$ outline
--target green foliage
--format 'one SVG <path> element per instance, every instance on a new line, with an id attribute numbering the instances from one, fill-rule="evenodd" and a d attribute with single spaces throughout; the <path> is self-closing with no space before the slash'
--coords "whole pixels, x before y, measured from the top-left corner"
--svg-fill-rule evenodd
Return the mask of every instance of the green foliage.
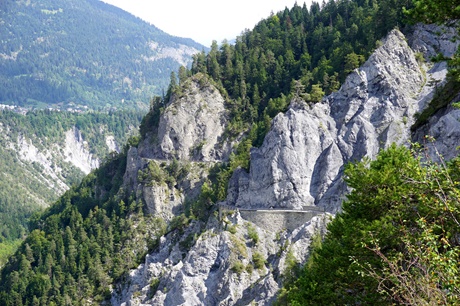
<path id="1" fill-rule="evenodd" d="M 190 220 L 185 214 L 181 214 L 179 215 L 174 217 L 170 222 L 168 226 L 168 231 L 177 230 L 183 232 L 183 229 L 189 224 Z"/>
<path id="2" fill-rule="evenodd" d="M 413 8 L 405 11 L 413 20 L 422 21 L 426 23 L 447 23 L 460 18 L 460 1 L 456 0 L 413 0 Z"/>
<path id="3" fill-rule="evenodd" d="M 314 84 L 316 85 L 312 85 L 312 89 L 310 93 L 309 98 L 308 100 L 312 102 L 319 102 L 322 98 L 324 96 L 324 92 L 321 87 L 321 84 Z"/>
<path id="4" fill-rule="evenodd" d="M 142 119 L 139 130 L 142 138 L 146 138 L 148 132 L 153 133 L 157 130 L 161 114 L 163 110 L 163 106 L 165 105 L 165 100 L 158 96 L 156 96 L 150 100 L 150 110 L 144 118 Z"/>
<path id="5" fill-rule="evenodd" d="M 266 262 L 265 258 L 264 257 L 262 253 L 255 251 L 252 255 L 252 259 L 254 266 L 254 268 L 258 269 L 262 269 L 264 266 Z"/>
<path id="6" fill-rule="evenodd" d="M 216 193 L 217 193 L 216 184 L 212 184 L 210 181 L 205 181 L 201 188 L 201 192 L 197 200 L 193 201 L 194 202 L 187 206 L 186 211 L 187 215 L 192 218 L 196 218 L 203 221 L 206 221 L 213 209 L 213 205 L 217 202 L 217 198 Z"/>
<path id="7" fill-rule="evenodd" d="M 252 275 L 254 268 L 255 267 L 251 264 L 247 264 L 245 269 L 248 274 L 251 275 Z"/>
<path id="8" fill-rule="evenodd" d="M 8 258 L 15 253 L 15 252 L 20 245 L 22 241 L 22 239 L 17 239 L 12 241 L 8 241 L 0 243 L 0 267 L 2 267 L 6 263 Z"/>
<path id="9" fill-rule="evenodd" d="M 352 53 L 346 55 L 345 57 L 344 72 L 348 74 L 349 73 L 360 66 L 364 63 L 364 56 L 360 55 L 355 54 L 357 53 L 352 52 Z"/>
<path id="10" fill-rule="evenodd" d="M 150 281 L 149 294 L 152 298 L 156 292 L 157 291 L 160 284 L 160 279 L 156 278 L 152 278 Z"/>
<path id="11" fill-rule="evenodd" d="M 299 277 L 294 283 L 287 286 L 283 299 L 294 305 L 307 304 L 315 305 L 319 303 L 331 305 L 356 304 L 381 304 L 388 305 L 399 304 L 416 305 L 455 304 L 460 299 L 458 262 L 460 254 L 460 245 L 457 234 L 460 229 L 460 189 L 458 183 L 460 162 L 458 158 L 447 165 L 421 161 L 410 150 L 394 146 L 380 153 L 375 161 L 348 165 L 346 172 L 346 181 L 353 190 L 349 195 L 343 205 L 343 213 L 339 214 L 328 226 L 329 231 L 322 244 L 314 249 L 310 260 Z"/>
<path id="12" fill-rule="evenodd" d="M 284 275 L 285 281 L 286 282 L 291 282 L 297 278 L 300 272 L 300 263 L 299 263 L 294 255 L 292 248 L 289 248 L 289 249 L 286 255 L 286 266 Z M 318 238 L 314 237 L 313 240 L 317 239 Z"/>
<path id="13" fill-rule="evenodd" d="M 238 275 L 242 273 L 245 269 L 245 268 L 244 264 L 240 261 L 238 261 L 234 263 L 231 269 L 231 270 L 233 273 L 237 273 Z"/>
<path id="14" fill-rule="evenodd" d="M 146 109 L 146 102 L 154 95 L 162 95 L 162 90 L 168 87 L 171 71 L 176 71 L 181 65 L 175 58 L 158 56 L 161 48 L 176 48 L 180 44 L 200 50 L 204 47 L 190 40 L 171 36 L 126 12 L 98 0 L 77 1 L 73 0 L 62 2 L 50 0 L 43 0 L 37 5 L 31 5 L 26 2 L 7 0 L 0 6 L 0 14 L 2 18 L 0 54 L 5 54 L 0 59 L 0 103 L 42 109 L 50 107 L 63 109 L 88 107 L 92 109 L 131 108 Z"/>
<path id="15" fill-rule="evenodd" d="M 196 234 L 190 234 L 183 240 L 179 242 L 179 245 L 182 250 L 186 251 L 186 252 L 190 250 L 191 248 L 195 243 L 197 239 L 198 238 Z"/>
<path id="16" fill-rule="evenodd" d="M 119 199 L 119 193 L 126 166 L 126 155 L 122 154 L 111 157 L 98 169 L 85 178 L 79 186 L 70 190 L 40 216 L 33 219 L 31 226 L 32 231 L 2 270 L 0 277 L 0 305 L 30 305 L 35 303 L 38 297 L 43 305 L 83 304 L 89 299 L 99 303 L 110 297 L 110 285 L 124 277 L 128 270 L 138 265 L 145 255 L 143 251 L 149 247 L 148 240 L 164 234 L 165 226 L 153 217 L 143 215 L 142 204 L 134 202 L 132 197 L 126 196 Z"/>
<path id="17" fill-rule="evenodd" d="M 425 62 L 425 60 L 424 56 L 422 52 L 416 52 L 415 55 L 415 57 L 418 63 L 421 64 Z"/>
<path id="18" fill-rule="evenodd" d="M 227 230 L 232 234 L 236 234 L 237 230 L 237 225 L 231 225 L 233 226 L 229 226 Z"/>
<path id="19" fill-rule="evenodd" d="M 249 240 L 250 238 L 252 242 L 255 246 L 259 241 L 259 237 L 258 233 L 256 229 L 253 225 L 248 223 L 247 229 Z"/>
<path id="20" fill-rule="evenodd" d="M 230 237 L 233 247 L 232 252 L 239 257 L 247 258 L 248 257 L 247 248 L 245 242 L 244 242 L 235 235 L 231 233 Z"/>
<path id="21" fill-rule="evenodd" d="M 168 176 L 164 169 L 163 169 L 157 164 L 158 163 L 152 160 L 151 159 L 148 163 L 146 168 L 142 170 L 139 170 L 138 177 L 139 182 L 143 183 L 147 186 L 152 186 L 156 184 L 161 184 L 166 182 L 168 178 Z"/>

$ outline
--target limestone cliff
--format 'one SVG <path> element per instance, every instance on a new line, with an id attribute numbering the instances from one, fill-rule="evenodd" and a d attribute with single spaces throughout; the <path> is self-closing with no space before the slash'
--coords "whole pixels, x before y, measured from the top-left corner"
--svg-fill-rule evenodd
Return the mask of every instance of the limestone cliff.
<path id="1" fill-rule="evenodd" d="M 341 178 L 346 163 L 360 160 L 365 157 L 374 158 L 380 149 L 387 147 L 392 143 L 407 144 L 411 139 L 410 127 L 414 121 L 414 114 L 422 110 L 432 98 L 436 85 L 445 82 L 446 64 L 424 62 L 416 52 L 423 52 L 428 59 L 432 50 L 451 50 L 458 45 L 447 46 L 446 37 L 435 35 L 432 26 L 416 28 L 418 34 L 408 41 L 398 30 L 393 30 L 364 65 L 350 74 L 338 92 L 324 98 L 320 103 L 308 104 L 299 97 L 292 101 L 288 111 L 276 117 L 261 147 L 252 149 L 249 173 L 242 169 L 235 171 L 230 182 L 227 199 L 208 220 L 194 221 L 187 227 L 171 231 L 162 237 L 156 250 L 147 256 L 144 263 L 132 271 L 126 281 L 114 288 L 111 301 L 112 305 L 227 305 L 272 304 L 286 277 L 286 268 L 292 264 L 305 264 L 313 237 L 323 235 L 328 221 L 339 209 L 348 189 Z M 224 100 L 215 87 L 200 76 L 190 81 L 182 95 L 176 95 L 166 107 L 160 119 L 159 129 L 136 148 L 130 148 L 124 189 L 134 191 L 145 203 L 151 212 L 169 221 L 182 210 L 187 200 L 196 197 L 209 169 L 215 162 L 225 160 L 229 153 L 223 137 L 226 114 Z M 457 140 L 459 111 L 448 109 L 434 117 L 426 131 L 439 134 L 439 141 L 452 151 L 452 146 Z M 180 180 L 170 182 L 165 176 L 174 162 L 189 170 Z M 313 211 L 300 226 L 285 215 L 294 212 L 300 214 Z"/>
<path id="2" fill-rule="evenodd" d="M 75 183 L 81 178 L 99 165 L 99 159 L 91 152 L 93 144 L 89 144 L 83 137 L 79 129 L 74 127 L 56 137 L 56 141 L 50 144 L 49 140 L 45 139 L 41 136 L 30 133 L 26 135 L 22 133 L 10 132 L 16 128 L 11 127 L 6 123 L 2 123 L 0 126 L 1 135 L 0 140 L 4 145 L 2 154 L 7 154 L 12 157 L 14 161 L 14 165 L 10 165 L 11 172 L 21 172 L 19 176 L 26 177 L 19 181 L 12 180 L 17 186 L 27 197 L 31 199 L 29 204 L 38 204 L 42 206 L 47 206 L 70 187 L 71 183 Z M 107 139 L 112 139 L 109 144 L 116 147 L 116 142 L 112 135 L 107 135 Z M 8 177 L 7 173 L 2 174 Z"/>
<path id="3" fill-rule="evenodd" d="M 284 114 L 280 114 L 273 120 L 272 127 L 261 147 L 251 151 L 251 172 L 237 171 L 232 179 L 229 190 L 228 204 L 239 207 L 268 208 L 280 207 L 298 209 L 310 205 L 320 206 L 333 213 L 340 210 L 340 204 L 346 188 L 341 179 L 344 165 L 349 162 L 358 161 L 365 157 L 374 158 L 380 149 L 388 147 L 392 143 L 407 144 L 411 137 L 410 130 L 415 112 L 419 112 L 435 89 L 433 83 L 443 82 L 446 74 L 446 67 L 444 63 L 425 65 L 417 61 L 415 52 L 411 49 L 402 33 L 395 29 L 362 67 L 351 73 L 339 91 L 327 97 L 320 103 L 309 105 L 300 100 L 293 100 L 289 110 Z M 421 50 L 438 49 L 439 37 L 431 33 L 432 27 L 420 27 L 413 45 Z"/>
<path id="4" fill-rule="evenodd" d="M 181 211 L 182 205 L 198 196 L 209 169 L 218 162 L 227 160 L 230 152 L 230 146 L 223 138 L 226 122 L 228 116 L 225 107 L 225 100 L 218 90 L 206 76 L 199 74 L 187 80 L 181 87 L 181 92 L 173 94 L 160 117 L 158 128 L 151 132 L 137 148 L 131 148 L 128 153 L 128 160 L 127 169 L 124 180 L 127 190 L 134 191 L 144 202 L 149 212 L 160 216 L 168 220 Z M 174 161 L 185 175 L 181 180 L 168 183 L 168 169 Z M 149 178 L 149 172 L 156 168 L 163 174 L 163 178 L 156 176 L 156 179 Z M 139 172 L 143 172 L 147 177 L 139 182 Z"/>
<path id="5" fill-rule="evenodd" d="M 87 142 L 83 138 L 80 131 L 75 127 L 65 133 L 65 146 L 64 151 L 65 161 L 69 162 L 86 174 L 99 166 L 99 160 L 94 157 L 89 151 L 89 146 Z"/>
<path id="6" fill-rule="evenodd" d="M 141 146 L 142 156 L 158 159 L 174 159 L 200 161 L 222 161 L 228 158 L 230 148 L 222 138 L 228 118 L 228 112 L 225 107 L 225 100 L 210 79 L 199 73 L 188 80 L 181 87 L 180 92 L 175 92 L 161 115 L 157 132 L 150 141 L 158 145 L 153 146 L 149 143 Z"/>
<path id="7" fill-rule="evenodd" d="M 147 256 L 145 262 L 130 273 L 128 285 L 118 287 L 111 301 L 111 305 L 248 305 L 254 302 L 260 305 L 272 304 L 280 287 L 279 280 L 292 259 L 303 261 L 307 258 L 309 246 L 313 236 L 324 233 L 325 225 L 328 220 L 328 216 L 316 217 L 292 232 L 276 232 L 259 228 L 241 218 L 238 214 L 226 216 L 220 221 L 212 216 L 205 226 L 199 222 L 194 223 L 179 237 L 170 234 L 162 238 L 159 251 Z M 248 236 L 251 232 L 259 238 L 257 244 Z M 194 244 L 189 251 L 183 247 L 190 241 Z"/>
<path id="8" fill-rule="evenodd" d="M 458 148 L 460 144 L 460 109 L 450 106 L 442 110 L 441 110 L 429 119 L 429 122 L 416 131 L 414 136 L 414 140 L 423 145 L 427 149 L 426 152 L 431 160 L 439 161 L 441 157 L 447 160 L 459 155 L 459 151 Z M 460 100 L 460 95 L 455 98 L 456 102 Z M 431 137 L 426 138 L 427 135 Z"/>

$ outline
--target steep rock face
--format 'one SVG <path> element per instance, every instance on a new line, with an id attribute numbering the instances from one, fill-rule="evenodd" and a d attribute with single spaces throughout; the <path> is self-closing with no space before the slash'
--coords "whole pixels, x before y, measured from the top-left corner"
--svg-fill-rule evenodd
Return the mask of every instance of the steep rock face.
<path id="1" fill-rule="evenodd" d="M 214 166 L 215 162 L 196 162 L 159 159 L 155 159 L 144 157 L 142 150 L 132 146 L 128 151 L 127 156 L 127 167 L 123 179 L 125 192 L 134 193 L 138 200 L 142 200 L 145 204 L 148 212 L 158 216 L 166 220 L 171 220 L 174 216 L 183 212 L 183 206 L 186 202 L 195 200 L 199 195 L 201 191 L 201 187 L 206 178 L 210 168 Z M 173 162 L 182 174 L 179 181 L 174 180 L 168 176 L 168 168 L 172 167 Z M 152 175 L 152 169 L 149 165 L 153 166 L 157 174 Z M 145 176 L 144 180 L 141 176 Z"/>
<path id="2" fill-rule="evenodd" d="M 166 108 L 160 119 L 158 131 L 159 150 L 156 155 L 160 158 L 170 159 L 175 158 L 183 160 L 208 161 L 222 160 L 228 158 L 228 151 L 220 141 L 225 128 L 225 123 L 227 120 L 227 112 L 225 109 L 225 100 L 219 92 L 204 75 L 196 75 L 183 86 L 181 94 L 176 93 L 173 97 L 171 102 Z"/>
<path id="3" fill-rule="evenodd" d="M 65 144 L 64 151 L 65 161 L 69 162 L 86 174 L 99 166 L 99 160 L 94 157 L 89 151 L 89 147 L 87 142 L 83 140 L 81 133 L 75 126 L 72 129 L 66 132 L 65 137 Z"/>
<path id="4" fill-rule="evenodd" d="M 181 212 L 184 201 L 184 196 L 177 189 L 171 188 L 165 184 L 156 184 L 152 186 L 143 186 L 142 189 L 143 200 L 145 201 L 148 212 L 165 220 L 170 220 L 173 216 L 177 215 Z"/>
<path id="5" fill-rule="evenodd" d="M 447 57 L 453 56 L 457 51 L 459 43 L 455 38 L 457 35 L 457 30 L 452 27 L 439 26 L 431 24 L 431 25 L 418 24 L 415 28 L 414 31 L 408 38 L 411 43 L 412 49 L 417 52 L 421 52 L 427 60 L 438 55 L 440 53 Z"/>
<path id="6" fill-rule="evenodd" d="M 442 68 L 436 67 L 426 73 L 416 59 L 414 51 L 409 47 L 402 33 L 394 30 L 363 66 L 349 76 L 339 91 L 325 98 L 321 103 L 306 105 L 297 99 L 293 101 L 289 110 L 284 114 L 280 114 L 274 119 L 271 130 L 267 135 L 262 146 L 251 151 L 251 166 L 249 174 L 240 171 L 236 173 L 230 182 L 228 204 L 240 207 L 265 208 L 274 208 L 279 207 L 297 209 L 310 205 L 323 206 L 327 211 L 335 212 L 340 209 L 341 197 L 347 190 L 341 178 L 344 164 L 351 161 L 358 161 L 365 157 L 374 158 L 380 149 L 387 147 L 392 143 L 405 144 L 410 138 L 410 129 L 414 113 L 418 111 L 426 94 L 432 92 L 434 87 L 426 82 L 426 77 L 430 78 L 433 71 L 442 80 L 446 73 L 438 73 Z M 422 42 L 426 44 L 437 40 L 426 31 L 427 40 Z"/>
<path id="7" fill-rule="evenodd" d="M 137 148 L 132 148 L 128 151 L 127 162 L 127 168 L 124 179 L 125 188 L 130 192 L 135 192 L 138 198 L 143 200 L 150 213 L 157 214 L 168 221 L 180 212 L 185 201 L 193 201 L 198 196 L 209 169 L 218 162 L 227 160 L 231 149 L 230 145 L 222 139 L 228 117 L 228 112 L 225 108 L 225 100 L 218 90 L 207 77 L 201 74 L 197 74 L 184 82 L 173 95 L 159 118 L 158 128 L 151 132 Z M 176 163 L 181 170 L 185 169 L 186 175 L 178 182 L 165 182 L 161 180 L 142 182 L 138 180 L 139 171 L 147 171 L 149 163 L 155 163 L 155 168 L 161 168 L 160 170 L 166 176 L 171 163 Z"/>
<path id="8" fill-rule="evenodd" d="M 430 118 L 428 123 L 416 131 L 414 138 L 417 142 L 423 145 L 426 150 L 425 151 L 430 160 L 440 161 L 440 159 L 449 160 L 459 155 L 458 147 L 460 146 L 460 109 L 450 106 L 445 109 L 440 111 Z M 460 100 L 460 96 L 456 96 L 455 102 Z"/>
<path id="9" fill-rule="evenodd" d="M 451 106 L 449 106 L 439 111 L 430 118 L 427 123 L 416 130 L 413 136 L 413 140 L 421 144 L 425 147 L 427 156 L 432 160 L 439 161 L 441 157 L 447 160 L 451 159 L 459 154 L 457 147 L 460 143 L 460 110 Z M 457 37 L 456 29 L 429 25 L 419 25 L 413 35 L 413 49 L 424 53 L 426 58 L 430 58 L 441 53 L 447 57 L 453 56 L 456 52 L 460 43 L 455 37 Z M 429 81 L 433 86 L 438 87 L 445 84 L 446 62 L 435 64 L 431 69 L 433 72 Z M 433 97 L 434 91 L 430 94 L 427 94 L 424 100 L 424 107 Z M 453 102 L 460 102 L 460 95 L 453 98 Z"/>
<path id="10" fill-rule="evenodd" d="M 261 305 L 272 304 L 279 289 L 279 283 L 291 257 L 298 262 L 304 262 L 308 255 L 309 246 L 314 235 L 320 234 L 324 235 L 326 224 L 329 220 L 328 216 L 315 217 L 310 221 L 291 233 L 279 233 L 263 230 L 244 220 L 236 213 L 225 217 L 222 222 L 212 217 L 205 226 L 197 221 L 180 236 L 171 233 L 162 238 L 159 251 L 147 256 L 144 264 L 131 272 L 128 285 L 119 289 L 117 294 L 113 295 L 111 305 L 248 305 L 255 302 Z M 249 230 L 257 233 L 259 240 L 256 245 L 248 236 Z M 190 249 L 185 251 L 184 246 L 191 237 L 197 237 Z M 258 266 L 255 262 L 258 256 L 261 260 Z M 235 228 L 231 232 L 224 229 Z"/>
<path id="11" fill-rule="evenodd" d="M 42 175 L 38 178 L 47 182 L 51 189 L 57 192 L 62 193 L 69 188 L 65 183 L 60 175 L 63 170 L 56 166 L 52 157 L 52 153 L 49 151 L 42 152 L 34 145 L 32 141 L 22 136 L 19 136 L 17 142 L 19 150 L 18 151 L 19 159 L 24 162 L 31 163 L 36 163 L 40 165 L 43 170 Z M 43 203 L 44 205 L 47 203 Z"/>
<path id="12" fill-rule="evenodd" d="M 67 189 L 64 183 L 60 182 L 58 177 L 56 176 L 62 170 L 53 170 L 55 161 L 55 159 L 62 157 L 64 161 L 71 164 L 86 174 L 99 166 L 99 160 L 90 153 L 88 143 L 84 141 L 80 131 L 75 127 L 74 127 L 65 133 L 64 146 L 62 147 L 58 144 L 50 148 L 41 150 L 35 146 L 31 140 L 26 139 L 22 136 L 18 138 L 19 152 L 19 159 L 30 162 L 36 162 L 43 166 L 46 173 L 50 175 L 60 184 L 62 188 Z"/>
<path id="13" fill-rule="evenodd" d="M 114 289 L 111 304 L 117 305 L 245 305 L 254 302 L 265 304 L 272 303 L 280 287 L 285 269 L 290 265 L 293 257 L 297 262 L 305 262 L 312 237 L 318 233 L 324 234 L 325 225 L 331 218 L 326 213 L 315 217 L 295 230 L 267 230 L 243 219 L 238 212 L 227 212 L 222 216 L 212 215 L 207 222 L 196 221 L 184 228 L 174 230 L 161 238 L 159 247 L 146 257 L 145 263 L 130 273 L 128 282 Z M 220 142 L 225 126 L 226 113 L 223 107 L 224 100 L 212 85 L 204 83 L 201 75 L 185 86 L 183 100 L 176 94 L 161 116 L 158 130 L 152 132 L 137 148 L 131 147 L 127 155 L 127 166 L 124 178 L 124 191 L 131 192 L 144 201 L 148 212 L 169 221 L 183 211 L 185 203 L 197 197 L 210 168 L 219 160 L 226 160 L 228 156 L 228 147 Z M 167 176 L 171 169 L 187 169 L 181 180 L 176 181 Z M 205 138 L 206 143 L 196 148 Z"/>
<path id="14" fill-rule="evenodd" d="M 44 175 L 40 178 L 47 181 L 50 187 L 58 193 L 62 193 L 69 188 L 62 176 L 63 168 L 62 161 L 70 164 L 87 174 L 99 165 L 99 160 L 92 155 L 89 151 L 89 147 L 88 143 L 84 141 L 80 131 L 75 127 L 65 133 L 65 137 L 62 148 L 58 143 L 49 148 L 37 147 L 32 140 L 26 138 L 20 135 L 17 140 L 18 155 L 20 160 L 29 163 L 35 163 L 39 164 Z M 12 150 L 16 146 L 12 144 Z"/>

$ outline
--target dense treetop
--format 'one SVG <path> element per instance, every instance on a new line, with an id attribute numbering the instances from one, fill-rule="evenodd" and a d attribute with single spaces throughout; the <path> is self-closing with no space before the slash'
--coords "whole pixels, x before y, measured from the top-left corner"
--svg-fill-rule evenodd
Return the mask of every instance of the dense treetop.
<path id="1" fill-rule="evenodd" d="M 32 219 L 32 231 L 2 271 L 0 290 L 0 304 L 5 305 L 84 305 L 102 301 L 110 296 L 110 284 L 123 276 L 127 269 L 134 267 L 145 254 L 147 248 L 155 243 L 154 233 L 164 230 L 161 221 L 150 222 L 148 227 L 142 213 L 142 203 L 137 203 L 128 197 L 114 197 L 120 187 L 126 164 L 126 154 L 121 154 L 110 159 L 100 168 L 86 177 L 80 185 L 71 189 L 39 218 Z M 133 222 L 137 224 L 136 228 L 133 227 Z"/>

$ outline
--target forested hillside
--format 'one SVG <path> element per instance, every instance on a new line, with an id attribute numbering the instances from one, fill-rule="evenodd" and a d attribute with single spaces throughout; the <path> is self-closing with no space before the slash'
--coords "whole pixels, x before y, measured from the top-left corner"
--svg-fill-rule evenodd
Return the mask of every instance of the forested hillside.
<path id="1" fill-rule="evenodd" d="M 190 40 L 171 36 L 122 10 L 98 0 L 86 0 L 82 1 L 70 0 L 21 1 L 5 0 L 0 3 L 0 104 L 5 104 L 41 108 L 51 107 L 65 109 L 69 107 L 86 106 L 92 109 L 108 109 L 114 106 L 124 108 L 147 108 L 149 99 L 154 95 L 160 95 L 169 82 L 170 72 L 190 63 L 192 54 L 202 50 L 202 46 Z"/>
<path id="2" fill-rule="evenodd" d="M 21 238 L 26 235 L 28 218 L 35 212 L 49 205 L 59 197 L 66 188 L 79 183 L 85 175 L 79 167 L 67 159 L 64 153 L 66 146 L 66 134 L 74 128 L 80 132 L 83 139 L 87 144 L 88 154 L 92 154 L 95 159 L 104 159 L 114 148 L 109 148 L 106 142 L 108 137 L 113 138 L 114 143 L 125 144 L 129 136 L 136 136 L 138 127 L 142 116 L 141 112 L 130 111 L 109 113 L 76 113 L 49 111 L 31 111 L 24 115 L 7 110 L 0 111 L 0 129 L 1 133 L 0 142 L 0 157 L 3 162 L 0 165 L 0 242 L 6 242 Z M 31 149 L 36 150 L 34 160 L 28 159 L 27 155 Z M 41 159 L 39 154 L 44 154 L 47 159 Z"/>
<path id="3" fill-rule="evenodd" d="M 239 282 L 242 274 L 253 276 L 254 270 L 264 270 L 272 258 L 264 258 L 260 252 L 253 252 L 248 265 L 241 264 L 248 246 L 257 250 L 261 238 L 254 227 L 248 226 L 244 242 L 235 235 L 242 227 L 232 224 L 228 218 L 217 221 L 216 203 L 226 198 L 229 178 L 237 167 L 249 168 L 249 149 L 261 145 L 275 115 L 286 110 L 292 98 L 300 99 L 306 108 L 322 99 L 325 94 L 337 90 L 348 74 L 366 60 L 386 33 L 395 27 L 407 28 L 403 7 L 411 8 L 412 0 L 374 0 L 332 1 L 320 5 L 315 3 L 310 8 L 295 6 L 261 21 L 255 28 L 239 37 L 235 44 L 214 44 L 208 54 L 200 53 L 195 56 L 190 72 L 183 68 L 178 71 L 179 83 L 172 77 L 165 99 L 158 97 L 152 100 L 151 111 L 143 120 L 140 129 L 141 139 L 132 139 L 122 151 L 107 158 L 101 167 L 83 179 L 43 213 L 33 217 L 30 223 L 31 232 L 2 270 L 0 277 L 0 305 L 82 305 L 108 302 L 112 295 L 123 291 L 123 286 L 130 286 L 129 270 L 138 266 L 152 252 L 174 252 L 178 264 L 173 269 L 180 269 L 184 265 L 180 258 L 189 260 L 187 252 L 199 240 L 211 239 L 225 231 L 236 250 L 226 250 L 226 254 L 237 254 L 231 267 L 224 267 L 224 259 L 218 258 L 207 273 L 228 269 Z M 344 213 L 333 221 L 329 236 L 322 245 L 317 241 L 311 260 L 300 274 L 290 246 L 285 243 L 274 257 L 292 253 L 286 264 L 292 269 L 289 275 L 278 275 L 280 281 L 290 280 L 279 303 L 295 305 L 391 304 L 404 302 L 404 288 L 416 288 L 412 283 L 394 282 L 402 270 L 392 268 L 417 263 L 413 269 L 402 273 L 426 277 L 426 284 L 437 287 L 436 295 L 448 302 L 456 297 L 458 285 L 458 159 L 447 165 L 423 162 L 415 156 L 418 151 L 391 147 L 371 163 L 365 162 L 348 166 L 347 181 L 355 190 L 344 206 Z M 166 160 L 145 162 L 144 168 L 134 168 L 135 178 L 125 171 L 128 165 L 135 166 L 134 152 L 144 150 L 149 157 L 154 155 L 160 120 L 170 102 L 179 100 L 191 85 L 188 76 L 195 74 L 193 81 L 204 88 L 217 87 L 225 97 L 230 116 L 224 138 L 237 143 L 227 163 L 215 162 L 201 188 L 201 194 L 185 203 L 168 224 L 157 216 L 145 214 L 149 209 L 144 201 L 129 185 L 134 181 L 149 187 L 158 185 L 165 188 L 167 198 L 175 198 L 182 179 L 191 173 L 190 161 Z M 147 299 L 168 288 L 162 277 L 170 272 L 161 270 L 155 271 L 160 278 L 152 278 L 147 290 Z M 203 224 L 209 219 L 218 224 L 209 232 L 202 232 Z M 425 268 L 430 261 L 441 273 L 432 277 Z M 269 244 L 281 243 L 283 238 L 278 234 Z M 255 291 L 267 289 L 256 281 Z M 198 162 L 197 167 L 204 171 L 206 162 Z M 199 150 L 205 143 L 200 143 L 190 151 Z M 170 245 L 161 245 L 166 240 L 175 241 Z M 419 250 L 429 245 L 429 252 Z M 134 295 L 144 294 L 137 288 Z M 199 249 L 203 257 L 207 249 Z M 243 293 L 250 295 L 251 287 Z"/>
<path id="4" fill-rule="evenodd" d="M 147 241 L 152 248 L 156 239 L 151 236 L 158 229 L 146 227 L 142 213 L 142 206 L 126 196 L 116 196 L 121 184 L 126 165 L 126 154 L 122 153 L 107 162 L 97 170 L 85 178 L 80 186 L 72 188 L 39 218 L 32 220 L 32 231 L 19 249 L 16 255 L 9 260 L 9 264 L 2 270 L 5 287 L 0 290 L 0 301 L 5 305 L 31 305 L 35 303 L 46 305 L 79 305 L 101 302 L 110 296 L 110 284 L 117 280 L 144 255 Z M 158 231 L 163 231 L 160 221 Z M 133 223 L 138 225 L 135 229 Z"/>

